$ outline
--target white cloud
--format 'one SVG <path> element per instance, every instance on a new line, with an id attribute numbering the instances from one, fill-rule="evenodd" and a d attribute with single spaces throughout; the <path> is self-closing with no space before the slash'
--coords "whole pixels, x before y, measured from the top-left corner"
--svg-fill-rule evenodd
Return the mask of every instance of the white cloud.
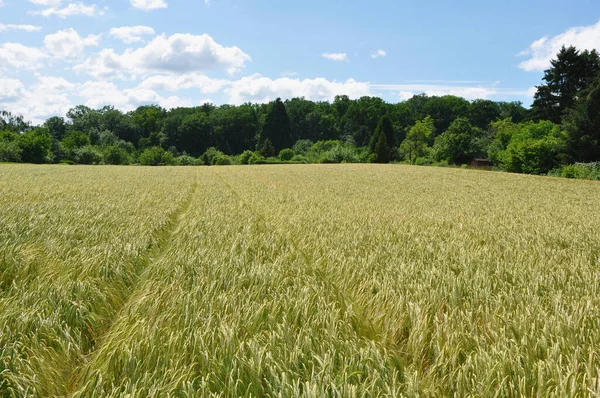
<path id="1" fill-rule="evenodd" d="M 229 102 L 233 104 L 240 104 L 246 102 L 267 102 L 279 97 L 283 98 L 304 97 L 311 100 L 318 101 L 333 100 L 336 95 L 347 95 L 352 98 L 358 98 L 362 96 L 370 95 L 370 87 L 369 83 L 363 82 L 358 82 L 351 78 L 345 82 L 330 81 L 323 78 L 299 80 L 301 79 L 280 78 L 275 80 L 256 74 L 238 80 L 229 82 L 228 87 L 225 91 L 229 96 Z"/>
<path id="2" fill-rule="evenodd" d="M 141 82 L 138 87 L 140 88 L 158 90 L 172 91 L 173 92 L 184 89 L 198 89 L 202 93 L 217 93 L 230 83 L 228 80 L 210 78 L 199 73 L 192 73 L 175 76 L 165 75 L 155 75 L 148 78 Z"/>
<path id="3" fill-rule="evenodd" d="M 5 24 L 0 24 L 0 32 L 7 31 L 20 30 L 18 31 L 34 32 L 39 31 L 42 29 L 40 26 L 28 25 Z"/>
<path id="4" fill-rule="evenodd" d="M 462 97 L 468 100 L 497 98 L 514 97 L 532 98 L 536 87 L 523 90 L 501 88 L 494 84 L 490 86 L 469 86 L 455 85 L 433 84 L 405 84 L 379 85 L 375 84 L 370 87 L 377 91 L 393 91 L 398 92 L 400 100 L 406 100 L 411 98 L 416 94 L 424 93 L 430 96 L 437 96 L 452 95 Z"/>
<path id="5" fill-rule="evenodd" d="M 13 98 L 3 98 L 0 94 L 0 106 L 10 110 L 12 112 L 23 115 L 34 123 L 39 124 L 43 123 L 48 117 L 56 115 L 63 116 L 73 105 L 69 97 L 70 94 L 76 91 L 76 85 L 73 84 L 60 77 L 46 77 L 37 75 L 37 82 L 26 90 L 19 81 L 16 87 L 18 95 Z"/>
<path id="6" fill-rule="evenodd" d="M 97 46 L 99 43 L 100 35 L 90 35 L 84 38 L 79 35 L 72 27 L 52 34 L 46 35 L 44 42 L 46 48 L 54 57 L 63 58 L 75 57 L 82 54 L 86 46 Z"/>
<path id="7" fill-rule="evenodd" d="M 138 87 L 137 88 L 120 90 L 116 85 L 110 82 L 86 82 L 79 87 L 79 95 L 86 98 L 85 105 L 94 108 L 99 108 L 107 105 L 111 105 L 126 112 L 134 109 L 141 105 L 152 104 L 157 104 L 168 109 L 176 107 L 191 106 L 191 101 L 180 98 L 176 96 L 164 97 L 152 90 Z"/>
<path id="8" fill-rule="evenodd" d="M 518 54 L 520 56 L 529 56 L 529 59 L 520 63 L 519 68 L 528 71 L 542 71 L 546 69 L 550 66 L 550 60 L 554 58 L 562 46 L 568 46 L 572 45 L 581 50 L 591 50 L 593 49 L 600 50 L 600 21 L 594 25 L 582 27 L 573 27 L 562 33 L 552 37 L 543 37 L 535 41 L 525 50 Z"/>
<path id="9" fill-rule="evenodd" d="M 127 44 L 143 41 L 143 36 L 154 36 L 155 32 L 153 28 L 147 26 L 143 26 L 127 26 L 115 28 L 110 29 L 110 36 L 114 37 L 122 41 Z"/>
<path id="10" fill-rule="evenodd" d="M 194 102 L 174 95 L 166 97 L 160 95 L 150 89 L 138 87 L 130 89 L 120 89 L 111 82 L 98 82 L 72 83 L 61 77 L 36 75 L 37 81 L 27 88 L 17 79 L 0 78 L 0 109 L 6 109 L 12 112 L 23 115 L 29 120 L 37 124 L 41 124 L 48 118 L 52 116 L 64 116 L 68 110 L 76 105 L 81 104 L 94 108 L 100 108 L 106 105 L 111 105 L 123 111 L 130 111 L 141 105 L 157 104 L 167 109 L 184 106 L 193 106 Z"/>
<path id="11" fill-rule="evenodd" d="M 34 4 L 46 6 L 56 6 L 62 3 L 62 0 L 30 0 L 28 1 Z"/>
<path id="12" fill-rule="evenodd" d="M 48 8 L 44 10 L 40 11 L 33 11 L 29 14 L 40 15 L 45 17 L 49 17 L 55 15 L 60 18 L 65 18 L 79 15 L 91 17 L 102 15 L 104 15 L 104 11 L 98 8 L 97 4 L 87 5 L 81 2 L 77 2 L 73 3 L 69 3 L 66 7 L 61 8 L 57 6 Z"/>
<path id="13" fill-rule="evenodd" d="M 130 0 L 133 7 L 146 11 L 148 11 L 158 9 L 167 8 L 167 3 L 163 0 Z"/>
<path id="14" fill-rule="evenodd" d="M 16 99 L 23 95 L 24 91 L 24 86 L 20 81 L 16 79 L 0 78 L 0 102 L 12 99 Z"/>
<path id="15" fill-rule="evenodd" d="M 348 57 L 346 53 L 323 53 L 322 56 L 323 57 L 329 60 L 336 61 L 346 61 Z"/>
<path id="16" fill-rule="evenodd" d="M 0 70 L 4 67 L 22 69 L 28 69 L 30 70 L 37 69 L 43 66 L 41 60 L 48 56 L 42 51 L 36 48 L 28 47 L 18 43 L 5 43 L 0 45 Z"/>
<path id="17" fill-rule="evenodd" d="M 130 78 L 135 79 L 139 74 L 146 75 L 150 73 L 168 73 L 181 74 L 189 72 L 201 72 L 218 69 L 226 69 L 231 75 L 241 69 L 252 59 L 238 47 L 225 47 L 215 42 L 213 38 L 208 35 L 175 34 L 168 37 L 162 35 L 155 38 L 145 46 L 134 50 L 129 49 L 119 55 L 112 49 L 104 49 L 100 53 L 92 55 L 83 63 L 75 67 L 75 71 L 87 73 L 98 78 Z"/>
<path id="18" fill-rule="evenodd" d="M 383 57 L 387 56 L 387 54 L 385 50 L 379 49 L 374 53 L 370 56 L 374 59 L 378 58 L 379 57 Z"/>

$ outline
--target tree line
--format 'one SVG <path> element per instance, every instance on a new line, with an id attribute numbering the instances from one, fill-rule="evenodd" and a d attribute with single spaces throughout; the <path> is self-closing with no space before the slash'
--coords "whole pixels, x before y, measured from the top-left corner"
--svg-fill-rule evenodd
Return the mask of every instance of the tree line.
<path id="1" fill-rule="evenodd" d="M 4 111 L 0 112 L 0 161 L 9 162 L 99 164 L 167 164 L 192 165 L 278 163 L 403 162 L 413 164 L 463 165 L 475 158 L 488 158 L 496 168 L 514 172 L 545 174 L 574 164 L 600 162 L 600 57 L 596 51 L 579 51 L 573 47 L 563 47 L 552 62 L 536 92 L 533 104 L 529 110 L 519 102 L 501 102 L 482 99 L 471 101 L 453 95 L 439 96 L 417 95 L 406 101 L 392 105 L 376 97 L 363 97 L 355 100 L 339 95 L 331 102 L 313 102 L 300 97 L 284 101 L 278 99 L 267 104 L 221 105 L 204 104 L 200 107 L 165 109 L 155 105 L 143 106 L 126 113 L 109 106 L 93 109 L 80 105 L 68 111 L 65 118 L 52 116 L 41 125 L 33 126 L 20 116 Z"/>

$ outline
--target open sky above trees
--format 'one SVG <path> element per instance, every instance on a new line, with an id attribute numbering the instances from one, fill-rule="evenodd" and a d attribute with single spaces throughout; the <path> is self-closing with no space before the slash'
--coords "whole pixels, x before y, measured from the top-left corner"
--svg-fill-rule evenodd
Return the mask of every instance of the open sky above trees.
<path id="1" fill-rule="evenodd" d="M 302 97 L 316 101 L 333 99 L 335 95 L 344 94 L 352 98 L 373 95 L 392 103 L 407 99 L 422 92 L 432 95 L 453 94 L 469 99 L 483 98 L 498 101 L 521 101 L 528 106 L 549 62 L 562 45 L 574 45 L 580 50 L 600 48 L 600 2 L 575 0 L 567 7 L 560 1 L 515 1 L 495 2 L 464 1 L 448 3 L 389 1 L 353 2 L 343 5 L 333 1 L 290 2 L 217 0 L 0 0 L 0 108 L 19 114 L 37 124 L 54 115 L 64 116 L 69 109 L 81 103 L 96 109 L 108 104 L 127 112 L 143 104 L 157 104 L 163 107 L 196 106 L 206 102 L 236 104 Z"/>

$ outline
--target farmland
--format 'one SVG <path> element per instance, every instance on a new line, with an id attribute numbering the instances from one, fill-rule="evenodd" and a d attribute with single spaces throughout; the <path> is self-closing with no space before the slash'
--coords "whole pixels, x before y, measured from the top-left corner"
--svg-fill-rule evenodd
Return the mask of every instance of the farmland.
<path id="1" fill-rule="evenodd" d="M 468 170 L 389 165 L 297 165 L 226 167 L 79 167 L 0 164 L 0 396 L 257 396 L 598 396 L 600 389 L 600 183 Z"/>

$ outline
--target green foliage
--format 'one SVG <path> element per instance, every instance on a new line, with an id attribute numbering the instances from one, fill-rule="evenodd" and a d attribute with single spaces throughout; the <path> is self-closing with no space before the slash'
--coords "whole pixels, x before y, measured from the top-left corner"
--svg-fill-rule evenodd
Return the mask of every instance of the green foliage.
<path id="1" fill-rule="evenodd" d="M 116 145 L 112 145 L 104 148 L 103 153 L 104 164 L 115 165 L 127 165 L 132 163 L 131 157 L 127 151 L 121 147 Z"/>
<path id="2" fill-rule="evenodd" d="M 26 131 L 29 127 L 29 123 L 25 121 L 21 115 L 15 115 L 10 112 L 4 110 L 0 110 L 0 131 L 9 131 L 15 133 L 22 133 Z"/>
<path id="3" fill-rule="evenodd" d="M 211 146 L 214 142 L 211 129 L 208 123 L 208 118 L 204 112 L 198 111 L 183 118 L 179 127 L 179 136 L 177 142 L 177 147 L 184 148 L 189 153 L 194 156 L 198 156 L 205 152 L 207 148 Z"/>
<path id="4" fill-rule="evenodd" d="M 166 165 L 170 165 L 174 164 L 174 157 L 172 153 L 165 150 L 161 147 L 155 146 L 145 149 L 138 157 L 138 163 L 148 166 L 155 166 L 163 164 Z"/>
<path id="5" fill-rule="evenodd" d="M 325 145 L 328 149 L 324 151 L 320 152 L 319 158 L 319 162 L 324 163 L 355 163 L 359 161 L 359 158 L 355 148 L 351 145 L 338 141 L 327 141 L 328 144 L 334 142 L 337 144 L 331 145 Z"/>
<path id="6" fill-rule="evenodd" d="M 63 139 L 61 143 L 61 148 L 66 158 L 71 160 L 75 160 L 75 153 L 77 149 L 85 146 L 90 145 L 90 140 L 87 134 L 77 130 L 70 130 Z"/>
<path id="7" fill-rule="evenodd" d="M 585 50 L 581 52 L 572 46 L 568 47 L 563 46 L 555 58 L 551 60 L 551 67 L 545 71 L 544 80 L 545 84 L 538 86 L 532 108 L 532 113 L 537 120 L 547 120 L 560 124 L 565 113 L 574 106 L 577 98 L 581 92 L 588 88 L 600 72 L 600 57 L 595 49 L 591 51 Z"/>
<path id="8" fill-rule="evenodd" d="M 445 161 L 458 164 L 468 163 L 473 157 L 481 155 L 478 148 L 476 148 L 477 138 L 481 136 L 481 130 L 473 127 L 470 123 L 468 119 L 462 118 L 457 118 L 444 133 L 436 137 L 433 152 L 437 161 Z"/>
<path id="9" fill-rule="evenodd" d="M 279 159 L 283 161 L 290 161 L 295 155 L 295 153 L 293 149 L 286 148 L 286 149 L 281 150 L 278 156 Z"/>
<path id="10" fill-rule="evenodd" d="M 187 155 L 181 155 L 183 156 L 179 156 L 174 159 L 174 164 L 178 166 L 194 166 L 203 165 L 202 161 L 200 159 Z"/>
<path id="11" fill-rule="evenodd" d="M 570 110 L 564 119 L 563 126 L 567 134 L 567 153 L 570 161 L 587 162 L 596 161 L 600 160 L 600 72 L 593 82 L 587 89 L 581 91 L 580 95 L 573 109 Z"/>
<path id="12" fill-rule="evenodd" d="M 264 157 L 271 157 L 275 156 L 276 152 L 276 150 L 270 139 L 266 138 L 263 142 L 258 152 Z"/>
<path id="13" fill-rule="evenodd" d="M 408 160 L 411 164 L 415 164 L 417 159 L 426 155 L 429 151 L 429 144 L 432 139 L 435 129 L 433 120 L 429 115 L 425 119 L 416 122 L 415 126 L 411 127 L 408 132 L 405 139 L 401 144 L 399 149 L 404 158 Z"/>
<path id="14" fill-rule="evenodd" d="M 209 166 L 214 165 L 227 165 L 232 164 L 231 158 L 220 151 L 214 147 L 210 147 L 201 157 L 202 164 Z"/>
<path id="15" fill-rule="evenodd" d="M 78 148 L 74 151 L 74 156 L 73 160 L 78 164 L 93 165 L 102 163 L 103 159 L 103 155 L 102 150 L 98 147 L 90 145 L 87 145 L 82 147 Z"/>
<path id="16" fill-rule="evenodd" d="M 267 140 L 271 143 L 274 149 L 273 154 L 267 156 L 271 156 L 286 148 L 291 148 L 294 142 L 292 136 L 290 122 L 285 106 L 279 97 L 269 105 L 266 116 L 259 135 L 259 143 L 263 157 L 268 155 L 262 151 Z"/>
<path id="17" fill-rule="evenodd" d="M 0 162 L 21 162 L 22 158 L 21 159 L 22 150 L 19 145 L 17 141 L 0 140 Z"/>
<path id="18" fill-rule="evenodd" d="M 52 143 L 52 138 L 46 129 L 42 128 L 35 128 L 30 130 L 29 130 L 20 136 L 17 142 L 21 151 L 21 158 L 23 162 L 32 163 L 50 163 L 52 155 L 50 151 Z"/>
<path id="19" fill-rule="evenodd" d="M 549 121 L 544 121 L 536 123 L 530 122 L 519 125 L 519 127 L 512 136 L 505 150 L 498 153 L 499 163 L 500 167 L 506 171 L 533 174 L 545 174 L 559 165 L 561 161 L 561 156 L 566 146 L 566 139 L 565 135 L 558 126 Z"/>
<path id="20" fill-rule="evenodd" d="M 313 143 L 311 140 L 307 139 L 302 139 L 304 140 L 298 140 L 294 145 L 292 149 L 293 149 L 296 154 L 305 154 L 309 152 L 313 147 Z"/>
<path id="21" fill-rule="evenodd" d="M 248 164 L 259 164 L 265 161 L 265 157 L 261 155 L 261 154 L 257 152 L 253 152 L 251 156 L 248 159 Z"/>
<path id="22" fill-rule="evenodd" d="M 249 163 L 250 159 L 254 154 L 254 152 L 249 150 L 247 150 L 242 153 L 242 154 L 239 155 L 239 163 L 243 165 L 251 164 Z"/>
<path id="23" fill-rule="evenodd" d="M 373 154 L 373 163 L 389 163 L 390 159 L 390 149 L 388 145 L 388 141 L 386 135 L 381 131 L 378 136 L 379 137 L 374 149 Z"/>
<path id="24" fill-rule="evenodd" d="M 392 124 L 390 117 L 387 114 L 380 119 L 374 134 L 371 139 L 369 148 L 371 153 L 375 154 L 375 157 L 382 160 L 382 161 L 378 163 L 388 163 L 390 159 L 390 153 L 394 150 L 396 146 L 394 130 Z M 388 149 L 388 155 L 383 157 L 378 152 L 382 148 L 379 142 L 382 135 L 384 136 L 386 141 L 386 145 Z M 387 157 L 388 161 L 383 161 Z"/>
<path id="25" fill-rule="evenodd" d="M 600 180 L 600 162 L 593 162 L 591 163 L 577 163 L 570 165 L 566 165 L 553 170 L 548 174 L 552 176 L 576 179 L 581 179 Z"/>

